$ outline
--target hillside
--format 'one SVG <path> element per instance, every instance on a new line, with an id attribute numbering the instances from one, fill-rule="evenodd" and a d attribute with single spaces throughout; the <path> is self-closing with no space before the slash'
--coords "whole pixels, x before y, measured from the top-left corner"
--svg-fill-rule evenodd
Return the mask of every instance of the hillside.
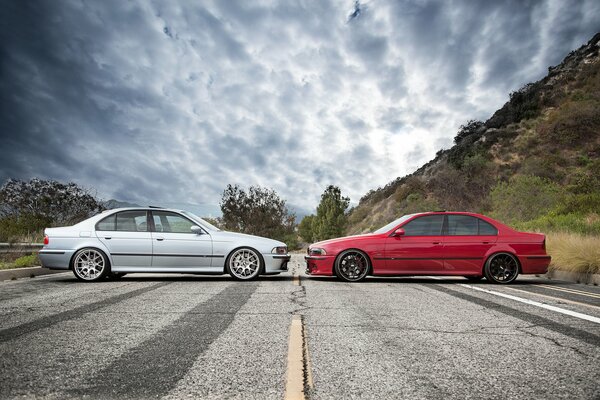
<path id="1" fill-rule="evenodd" d="M 410 175 L 398 178 L 385 186 L 367 193 L 350 213 L 347 233 L 353 234 L 372 230 L 403 214 L 431 210 L 461 210 L 487 213 L 522 229 L 563 230 L 589 234 L 600 233 L 600 88 L 600 32 L 585 45 L 569 54 L 560 65 L 549 68 L 547 76 L 510 94 L 510 100 L 486 121 L 470 121 L 461 127 L 455 138 L 455 144 L 451 149 L 439 151 L 435 158 Z"/>

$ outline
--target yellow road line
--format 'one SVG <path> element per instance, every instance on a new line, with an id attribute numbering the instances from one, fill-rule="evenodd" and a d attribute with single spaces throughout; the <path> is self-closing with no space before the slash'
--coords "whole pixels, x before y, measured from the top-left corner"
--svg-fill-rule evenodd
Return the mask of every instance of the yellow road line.
<path id="1" fill-rule="evenodd" d="M 599 298 L 600 300 L 600 294 L 596 294 L 591 292 L 582 291 L 575 289 L 566 288 L 553 286 L 549 285 L 533 285 L 535 286 L 549 289 L 559 291 L 590 297 L 595 298 Z"/>
<path id="2" fill-rule="evenodd" d="M 571 300 L 553 296 L 528 291 L 506 286 L 508 287 L 505 288 L 510 290 L 529 294 L 554 300 L 556 300 L 567 303 L 571 304 L 578 305 L 595 308 L 600 309 L 600 306 L 579 302 Z"/>
<path id="3" fill-rule="evenodd" d="M 302 322 L 299 315 L 294 315 L 290 327 L 290 332 L 288 349 L 287 368 L 287 379 L 285 397 L 286 400 L 305 400 L 304 387 L 304 376 L 303 345 Z"/>

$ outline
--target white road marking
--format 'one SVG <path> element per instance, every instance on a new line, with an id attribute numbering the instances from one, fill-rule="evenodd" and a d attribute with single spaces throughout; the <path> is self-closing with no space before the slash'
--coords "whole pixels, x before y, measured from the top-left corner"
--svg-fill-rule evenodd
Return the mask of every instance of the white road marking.
<path id="1" fill-rule="evenodd" d="M 461 286 L 471 289 L 506 298 L 523 303 L 536 306 L 542 308 L 563 314 L 600 324 L 600 318 L 554 306 L 523 298 L 511 295 L 498 292 L 492 291 L 488 289 L 481 288 L 466 284 L 458 284 Z M 434 276 L 426 276 L 429 278 L 437 280 L 442 280 L 443 278 L 438 277 Z"/>
<path id="2" fill-rule="evenodd" d="M 520 302 L 526 304 L 535 306 L 556 312 L 592 322 L 600 324 L 600 318 L 585 314 L 569 310 L 554 306 L 523 298 L 482 288 L 466 284 L 458 284 L 461 286 L 474 290 L 490 294 Z"/>

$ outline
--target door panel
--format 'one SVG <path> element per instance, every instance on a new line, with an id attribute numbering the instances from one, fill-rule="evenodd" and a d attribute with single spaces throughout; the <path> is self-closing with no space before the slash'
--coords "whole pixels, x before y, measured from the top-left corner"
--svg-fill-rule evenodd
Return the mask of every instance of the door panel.
<path id="1" fill-rule="evenodd" d="M 212 259 L 212 241 L 210 235 L 206 234 L 198 235 L 191 233 L 182 233 L 152 232 L 153 244 L 153 248 L 152 267 L 210 267 Z"/>
<path id="2" fill-rule="evenodd" d="M 147 214 L 145 210 L 135 211 L 120 212 L 112 215 L 99 222 L 96 226 L 96 235 L 103 244 L 108 248 L 112 262 L 113 271 L 123 267 L 150 267 L 152 259 L 152 241 L 151 234 L 148 230 L 147 218 Z"/>
<path id="3" fill-rule="evenodd" d="M 494 245 L 497 239 L 497 235 L 489 233 L 494 233 L 495 228 L 489 224 L 475 217 L 466 215 L 453 215 L 451 214 L 447 216 L 446 230 L 444 240 L 444 269 L 447 273 L 458 274 L 480 274 L 482 270 L 485 256 Z"/>
<path id="4" fill-rule="evenodd" d="M 191 232 L 191 228 L 196 223 L 181 215 L 173 212 L 161 211 L 152 211 L 152 219 L 154 230 L 152 233 L 153 251 L 152 264 L 153 268 L 188 268 L 211 267 L 213 253 L 211 236 L 207 233 L 202 234 L 198 234 Z"/>
<path id="5" fill-rule="evenodd" d="M 392 274 L 405 273 L 424 274 L 442 271 L 444 267 L 443 254 L 443 245 L 442 236 L 398 236 L 387 239 L 385 250 L 386 265 L 384 273 Z"/>
<path id="6" fill-rule="evenodd" d="M 429 215 L 423 216 L 412 219 L 402 226 L 405 232 L 405 235 L 389 237 L 386 242 L 385 252 L 386 266 L 386 272 L 390 274 L 402 273 L 403 274 L 420 274 L 435 273 L 443 270 L 444 266 L 443 257 L 443 239 L 442 232 L 444 217 L 442 214 Z"/>

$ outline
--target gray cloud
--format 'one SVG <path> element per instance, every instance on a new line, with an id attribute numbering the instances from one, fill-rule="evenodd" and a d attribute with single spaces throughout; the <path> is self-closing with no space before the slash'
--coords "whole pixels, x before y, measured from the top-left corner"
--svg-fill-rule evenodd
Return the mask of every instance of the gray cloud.
<path id="1" fill-rule="evenodd" d="M 415 169 L 442 147 L 448 147 L 459 125 L 472 118 L 485 119 L 506 101 L 509 92 L 544 75 L 548 66 L 558 63 L 567 53 L 589 39 L 600 24 L 600 4 L 590 0 L 573 3 L 546 1 L 468 2 L 420 1 L 339 1 L 259 3 L 242 1 L 182 2 L 110 1 L 96 2 L 10 2 L 4 5 L 5 27 L 0 33 L 0 157 L 2 161 L 0 179 L 40 177 L 74 181 L 95 189 L 106 198 L 153 203 L 169 202 L 217 204 L 226 183 L 271 186 L 296 207 L 314 208 L 325 186 L 334 182 L 355 202 L 367 191 Z"/>

